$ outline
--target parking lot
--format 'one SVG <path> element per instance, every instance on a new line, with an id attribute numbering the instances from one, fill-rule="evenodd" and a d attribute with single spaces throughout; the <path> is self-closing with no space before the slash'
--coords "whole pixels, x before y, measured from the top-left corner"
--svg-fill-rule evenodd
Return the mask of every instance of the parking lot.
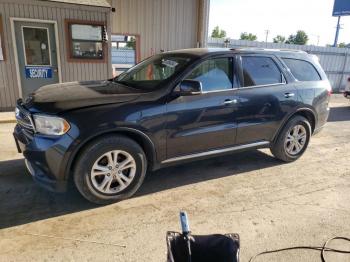
<path id="1" fill-rule="evenodd" d="M 131 199 L 107 206 L 96 206 L 87 202 L 73 189 L 65 194 L 54 194 L 37 187 L 26 172 L 22 156 L 17 153 L 11 135 L 14 124 L 0 124 L 0 261 L 65 261 L 69 260 L 98 261 L 165 261 L 166 255 L 165 235 L 167 230 L 179 230 L 178 212 L 185 209 L 188 213 L 193 234 L 201 234 L 235 232 L 241 235 L 241 261 L 246 261 L 253 255 L 261 251 L 298 245 L 320 246 L 327 238 L 338 235 L 350 237 L 350 164 L 350 103 L 340 95 L 333 95 L 329 122 L 321 132 L 313 137 L 307 151 L 301 159 L 293 163 L 285 164 L 275 160 L 267 150 L 258 150 L 216 158 L 164 169 L 148 175 L 139 193 Z M 290 251 L 262 257 L 256 261 L 319 261 L 319 253 L 315 251 Z M 328 254 L 329 261 L 349 261 L 349 256 Z M 334 247 L 350 249 L 350 247 L 340 242 L 333 242 Z M 98 243 L 76 241 L 72 239 L 84 240 Z"/>

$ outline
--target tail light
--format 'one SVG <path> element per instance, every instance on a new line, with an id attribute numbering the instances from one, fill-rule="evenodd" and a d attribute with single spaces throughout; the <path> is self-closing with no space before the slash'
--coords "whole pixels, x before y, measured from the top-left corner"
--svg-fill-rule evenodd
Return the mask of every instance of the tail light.
<path id="1" fill-rule="evenodd" d="M 332 92 L 332 87 L 329 85 L 327 88 L 327 92 L 328 96 L 331 96 Z"/>

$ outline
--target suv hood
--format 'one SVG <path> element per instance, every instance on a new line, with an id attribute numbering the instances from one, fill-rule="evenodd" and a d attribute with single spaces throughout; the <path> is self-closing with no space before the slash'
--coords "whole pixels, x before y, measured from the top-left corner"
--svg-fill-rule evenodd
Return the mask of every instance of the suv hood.
<path id="1" fill-rule="evenodd" d="M 137 99 L 144 91 L 106 80 L 107 81 L 95 81 L 73 82 L 43 86 L 34 93 L 27 97 L 24 102 L 24 106 L 33 112 L 60 113 L 58 112 L 69 110 L 92 106 L 126 102 Z"/>

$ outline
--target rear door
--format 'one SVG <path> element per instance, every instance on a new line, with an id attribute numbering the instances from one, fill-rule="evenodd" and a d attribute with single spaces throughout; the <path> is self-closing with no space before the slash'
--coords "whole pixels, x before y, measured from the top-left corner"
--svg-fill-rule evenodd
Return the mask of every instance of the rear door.
<path id="1" fill-rule="evenodd" d="M 297 105 L 297 91 L 293 83 L 288 83 L 287 81 L 285 69 L 282 64 L 275 56 L 269 55 L 253 55 L 246 54 L 237 56 L 237 63 L 239 68 L 239 72 L 241 87 L 237 90 L 236 95 L 238 102 L 238 106 L 235 113 L 235 121 L 238 125 L 237 138 L 237 144 L 244 144 L 259 141 L 271 141 L 274 135 L 280 126 L 285 116 L 292 112 L 293 108 Z"/>

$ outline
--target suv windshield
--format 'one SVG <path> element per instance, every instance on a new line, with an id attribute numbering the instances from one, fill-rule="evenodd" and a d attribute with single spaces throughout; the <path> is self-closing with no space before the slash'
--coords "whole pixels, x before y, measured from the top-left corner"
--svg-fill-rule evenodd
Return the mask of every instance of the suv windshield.
<path id="1" fill-rule="evenodd" d="M 186 55 L 163 54 L 161 55 L 157 55 L 150 58 L 129 69 L 114 80 L 114 81 L 130 86 L 137 88 L 152 89 L 156 88 L 163 82 L 182 70 L 192 60 L 192 56 Z"/>

